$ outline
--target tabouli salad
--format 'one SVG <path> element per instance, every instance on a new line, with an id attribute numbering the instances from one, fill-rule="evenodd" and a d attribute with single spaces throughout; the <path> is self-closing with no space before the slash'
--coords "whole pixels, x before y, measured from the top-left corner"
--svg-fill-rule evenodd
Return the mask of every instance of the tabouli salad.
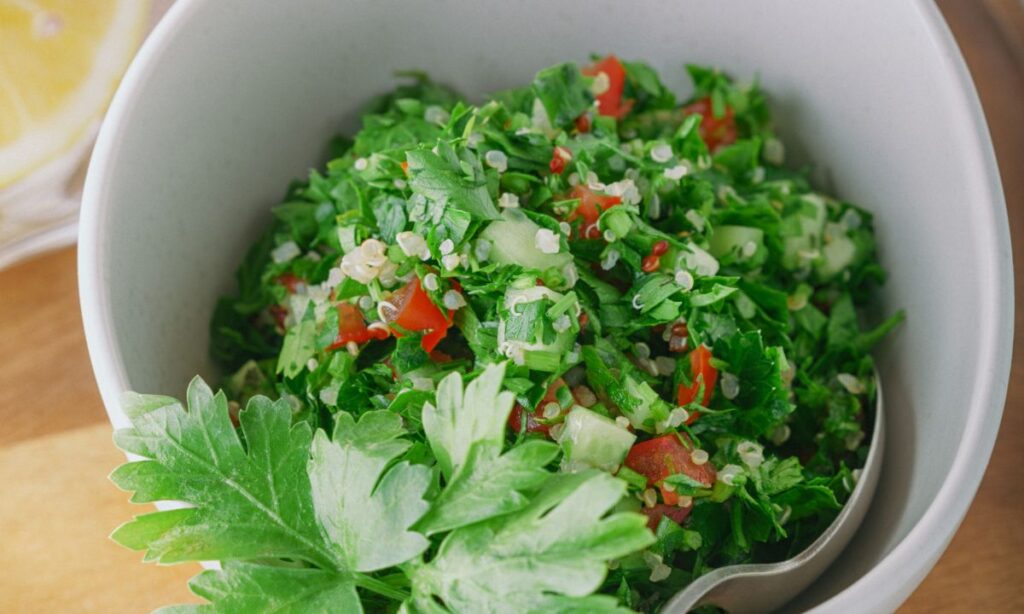
<path id="1" fill-rule="evenodd" d="M 129 394 L 124 401 L 133 426 L 115 434 L 118 446 L 145 459 L 117 468 L 111 479 L 139 502 L 182 500 L 188 507 L 140 515 L 115 531 L 114 539 L 160 563 L 218 559 L 221 568 L 200 573 L 190 585 L 212 611 L 588 612 L 653 611 L 694 578 L 724 564 L 780 560 L 798 553 L 831 522 L 855 485 L 872 425 L 875 384 L 870 349 L 903 318 L 899 313 L 874 328 L 861 328 L 859 310 L 881 280 L 869 212 L 812 189 L 804 171 L 788 169 L 760 87 L 735 83 L 717 70 L 688 66 L 695 92 L 681 102 L 648 65 L 607 56 L 583 68 L 569 62 L 541 70 L 529 85 L 500 92 L 478 106 L 420 74 L 370 105 L 354 138 L 335 137 L 327 167 L 292 185 L 238 271 L 238 293 L 219 302 L 211 326 L 213 355 L 229 374 L 216 395 L 199 377 L 190 384 L 185 405 L 169 397 Z"/>

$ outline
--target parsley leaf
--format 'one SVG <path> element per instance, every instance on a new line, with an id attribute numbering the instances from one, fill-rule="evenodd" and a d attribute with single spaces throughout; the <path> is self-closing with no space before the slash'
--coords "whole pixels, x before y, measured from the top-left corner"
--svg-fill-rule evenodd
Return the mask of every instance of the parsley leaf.
<path id="1" fill-rule="evenodd" d="M 356 571 L 373 571 L 402 563 L 423 552 L 429 544 L 425 537 L 407 529 L 427 511 L 428 503 L 422 498 L 431 482 L 428 467 L 402 462 L 385 471 L 390 463 L 410 448 L 411 442 L 399 438 L 403 433 L 401 416 L 385 410 L 366 412 L 357 423 L 348 413 L 337 413 L 333 442 L 320 430 L 313 439 L 309 469 L 313 506 L 324 535 L 334 547 L 336 559 L 343 563 L 345 569 Z"/>
<path id="2" fill-rule="evenodd" d="M 587 596 L 601 585 L 607 573 L 607 561 L 651 545 L 655 538 L 645 527 L 645 517 L 632 513 L 609 513 L 627 491 L 625 483 L 605 473 L 594 470 L 552 477 L 528 506 L 519 512 L 455 530 L 442 543 L 435 559 L 413 571 L 414 594 L 418 602 L 430 602 L 432 596 L 440 598 L 451 611 L 529 612 L 552 611 L 617 611 L 614 598 Z"/>
<path id="3" fill-rule="evenodd" d="M 185 612 L 229 614 L 240 612 L 288 612 L 297 614 L 309 612 L 342 611 L 355 614 L 363 611 L 354 583 L 337 574 L 319 569 L 277 566 L 231 561 L 223 564 L 222 569 L 204 571 L 190 581 L 189 586 L 193 593 L 210 601 L 212 605 L 196 606 L 182 606 L 160 610 L 161 614 L 181 614 Z"/>
<path id="4" fill-rule="evenodd" d="M 533 83 L 533 90 L 546 111 L 554 126 L 565 126 L 572 123 L 576 118 L 589 109 L 593 102 L 593 97 L 577 66 L 571 63 L 565 63 L 542 70 L 537 74 Z"/>
<path id="5" fill-rule="evenodd" d="M 408 169 L 410 177 L 410 185 L 414 193 L 420 194 L 430 201 L 462 211 L 479 220 L 492 220 L 499 219 L 500 215 L 484 183 L 465 175 L 456 156 L 449 146 L 445 145 L 442 151 L 449 155 L 443 156 L 426 149 L 418 149 L 407 152 Z"/>
<path id="6" fill-rule="evenodd" d="M 122 489 L 136 491 L 133 501 L 181 500 L 195 507 L 144 514 L 115 530 L 112 539 L 132 549 L 146 549 L 146 559 L 169 563 L 191 560 L 224 560 L 269 557 L 288 557 L 330 567 L 338 558 L 324 546 L 315 522 L 305 467 L 312 435 L 307 424 L 291 425 L 291 409 L 285 401 L 272 402 L 264 397 L 254 397 L 239 417 L 246 447 L 232 426 L 223 392 L 215 395 L 199 377 L 194 379 L 188 389 L 188 411 L 168 397 L 132 396 L 125 408 L 133 425 L 117 433 L 116 440 L 122 448 L 148 459 L 120 466 L 110 477 Z"/>
<path id="7" fill-rule="evenodd" d="M 423 409 L 423 425 L 430 445 L 448 482 L 417 529 L 429 534 L 455 528 L 520 509 L 529 502 L 524 493 L 538 488 L 550 476 L 544 468 L 558 455 L 558 446 L 554 443 L 536 440 L 526 442 L 501 455 L 506 424 L 514 398 L 510 392 L 499 392 L 505 369 L 503 363 L 490 366 L 463 390 L 462 379 L 457 371 L 449 375 L 438 385 L 437 406 L 427 403 Z"/>

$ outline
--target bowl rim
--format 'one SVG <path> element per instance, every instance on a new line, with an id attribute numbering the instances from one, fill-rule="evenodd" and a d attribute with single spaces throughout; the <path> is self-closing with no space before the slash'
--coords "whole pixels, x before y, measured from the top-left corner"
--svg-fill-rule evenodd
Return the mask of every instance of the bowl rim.
<path id="1" fill-rule="evenodd" d="M 977 314 L 979 358 L 972 375 L 980 394 L 973 398 L 949 474 L 916 524 L 865 574 L 811 610 L 817 612 L 870 611 L 896 609 L 923 580 L 953 538 L 978 489 L 993 448 L 1003 410 L 1009 378 L 1013 338 L 1014 284 L 1010 239 L 1004 195 L 989 132 L 977 92 L 961 52 L 937 6 L 927 0 L 914 0 L 913 4 L 935 49 L 936 59 L 944 65 L 950 77 L 942 83 L 967 124 L 966 139 L 970 147 L 962 151 L 966 170 L 977 176 L 978 200 L 976 214 L 984 218 L 980 228 L 988 248 L 977 254 L 989 276 L 980 302 L 985 311 Z M 119 86 L 105 118 L 91 158 L 83 194 L 78 249 L 78 279 L 82 317 L 90 360 L 107 414 L 114 428 L 126 427 L 129 421 L 120 407 L 121 394 L 129 387 L 123 359 L 113 334 L 113 318 L 105 288 L 110 282 L 103 273 L 108 258 L 106 236 L 108 215 L 105 204 L 111 181 L 111 162 L 120 147 L 126 127 L 125 115 L 136 105 L 141 85 L 148 81 L 176 34 L 207 0 L 177 0 L 145 41 Z"/>

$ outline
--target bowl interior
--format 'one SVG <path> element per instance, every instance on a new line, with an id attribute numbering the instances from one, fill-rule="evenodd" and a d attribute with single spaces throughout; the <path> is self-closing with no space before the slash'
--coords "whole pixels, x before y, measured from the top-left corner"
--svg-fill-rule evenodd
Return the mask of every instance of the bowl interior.
<path id="1" fill-rule="evenodd" d="M 392 71 L 417 67 L 473 96 L 530 80 L 537 69 L 568 58 L 583 62 L 592 51 L 649 60 L 678 92 L 686 92 L 683 62 L 712 63 L 740 77 L 759 76 L 770 94 L 791 161 L 812 163 L 819 184 L 875 212 L 883 263 L 892 274 L 876 306 L 881 314 L 904 307 L 910 318 L 879 352 L 889 409 L 887 459 L 874 506 L 850 549 L 803 599 L 802 606 L 820 603 L 862 579 L 845 597 L 881 608 L 895 607 L 923 577 L 954 531 L 980 478 L 998 424 L 1007 367 L 1008 240 L 986 135 L 958 55 L 933 8 L 913 3 L 823 3 L 806 0 L 774 6 L 728 1 L 622 3 L 609 0 L 513 3 L 304 0 L 182 0 L 147 44 L 116 97 L 90 172 L 83 215 L 81 278 L 86 327 L 97 376 L 113 423 L 125 423 L 116 401 L 123 388 L 180 395 L 192 374 L 214 374 L 207 356 L 208 322 L 217 296 L 232 289 L 234 268 L 291 180 L 320 162 L 328 136 L 353 129 L 359 105 L 393 85 Z M 948 479 L 961 489 L 942 517 L 940 489 Z M 920 522 L 925 526 L 913 554 L 906 539 Z M 970 451 L 975 466 L 961 467 L 954 461 Z M 902 542 L 903 557 L 885 557 Z"/>

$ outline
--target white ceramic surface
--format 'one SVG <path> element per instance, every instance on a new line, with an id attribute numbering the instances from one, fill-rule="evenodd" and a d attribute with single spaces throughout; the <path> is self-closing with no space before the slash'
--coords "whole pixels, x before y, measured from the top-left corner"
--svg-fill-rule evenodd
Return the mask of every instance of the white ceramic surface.
<path id="1" fill-rule="evenodd" d="M 566 0 L 514 2 L 355 0 L 181 0 L 152 34 L 124 80 L 100 134 L 85 189 L 79 256 L 83 317 L 96 376 L 113 425 L 127 423 L 117 404 L 123 389 L 181 395 L 193 373 L 212 374 L 207 354 L 207 325 L 216 297 L 232 288 L 232 272 L 290 180 L 319 162 L 327 135 L 351 128 L 360 103 L 392 86 L 392 70 L 418 67 L 473 95 L 528 81 L 536 69 L 567 58 L 582 60 L 592 51 L 650 60 L 677 91 L 686 91 L 682 62 L 714 63 L 742 77 L 759 73 L 772 96 L 791 159 L 815 162 L 817 175 L 831 190 L 876 212 L 882 258 L 892 277 L 879 298 L 880 313 L 905 307 L 910 319 L 879 351 L 889 410 L 885 468 L 872 509 L 847 553 L 794 605 L 836 612 L 893 610 L 918 585 L 949 542 L 977 489 L 998 428 L 1008 376 L 1012 330 L 1012 274 L 1005 208 L 984 120 L 963 62 L 937 10 L 928 2 L 801 0 L 769 4 L 735 0 L 636 2 Z"/>

